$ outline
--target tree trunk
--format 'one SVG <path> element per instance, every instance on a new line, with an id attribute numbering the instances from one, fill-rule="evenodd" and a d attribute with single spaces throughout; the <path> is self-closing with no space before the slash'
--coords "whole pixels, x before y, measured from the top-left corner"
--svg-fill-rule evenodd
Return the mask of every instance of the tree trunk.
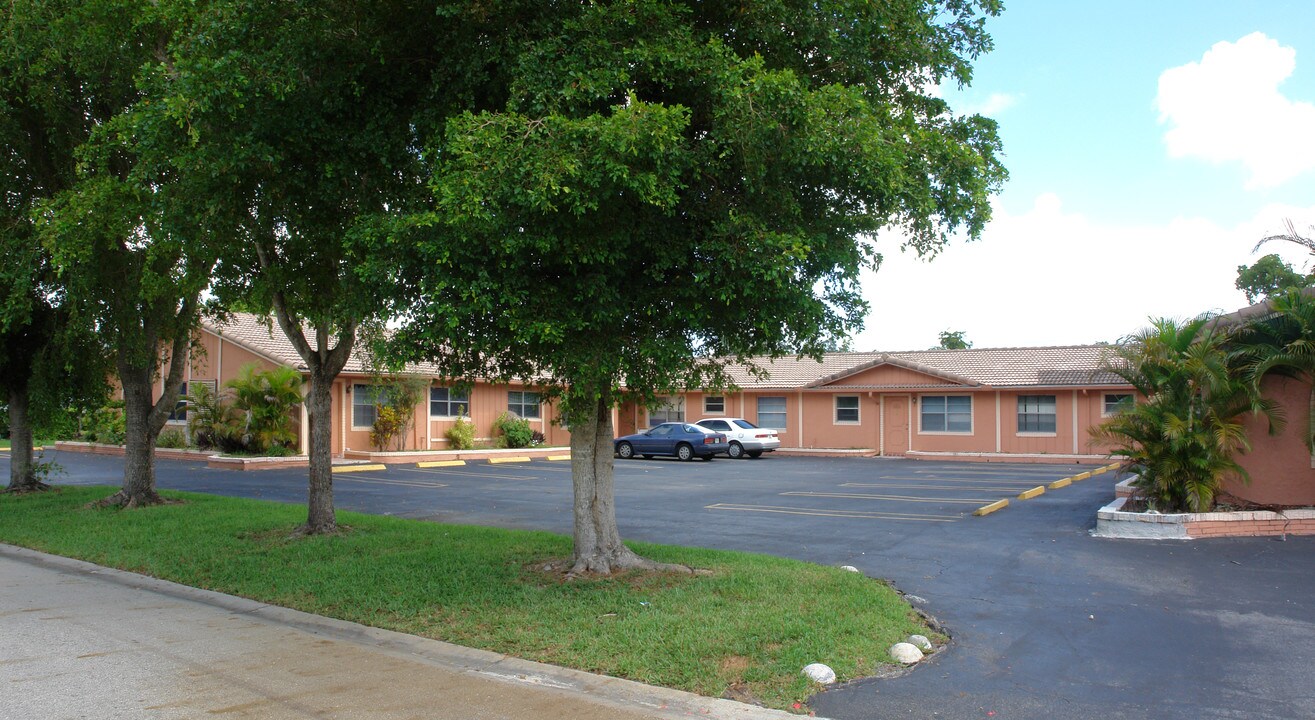
<path id="1" fill-rule="evenodd" d="M 155 423 L 152 416 L 156 406 L 152 399 L 152 371 L 148 368 L 127 368 L 120 364 L 119 373 L 124 399 L 125 441 L 124 479 L 121 491 L 99 502 L 100 506 L 117 506 L 126 508 L 164 503 L 156 488 L 154 445 L 163 423 Z"/>
<path id="2" fill-rule="evenodd" d="M 306 397 L 309 435 L 309 451 L 308 514 L 306 523 L 300 531 L 306 534 L 322 534 L 336 532 L 337 528 L 333 496 L 332 462 L 332 412 L 331 395 L 332 377 L 324 377 L 323 373 L 312 372 Z"/>
<path id="3" fill-rule="evenodd" d="M 599 399 L 571 433 L 571 445 L 574 498 L 574 563 L 568 577 L 588 573 L 605 574 L 630 569 L 691 571 L 689 567 L 654 562 L 636 554 L 622 543 L 616 520 L 614 490 L 613 435 L 610 407 L 605 400 Z"/>
<path id="4" fill-rule="evenodd" d="M 9 415 L 11 455 L 10 481 L 6 492 L 18 493 L 49 489 L 48 485 L 38 480 L 34 471 L 33 458 L 33 433 L 28 416 L 28 405 L 29 401 L 27 387 L 18 387 L 22 378 L 12 378 L 15 386 L 10 389 L 8 411 Z"/>

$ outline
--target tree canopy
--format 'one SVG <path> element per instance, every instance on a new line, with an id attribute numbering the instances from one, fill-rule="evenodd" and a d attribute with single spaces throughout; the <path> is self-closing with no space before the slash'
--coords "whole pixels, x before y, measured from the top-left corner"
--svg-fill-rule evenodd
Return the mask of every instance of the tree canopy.
<path id="1" fill-rule="evenodd" d="M 966 331 L 956 331 L 944 330 L 939 335 L 939 348 L 956 350 L 961 349 L 968 349 L 972 347 L 972 343 L 965 338 Z"/>
<path id="2" fill-rule="evenodd" d="M 1251 265 L 1238 265 L 1235 286 L 1244 293 L 1249 303 L 1254 303 L 1281 295 L 1286 289 L 1308 287 L 1315 283 L 1315 278 L 1297 271 L 1277 254 L 1267 254 Z"/>
<path id="3" fill-rule="evenodd" d="M 867 308 L 858 288 L 859 271 L 880 264 L 874 233 L 894 227 L 916 253 L 932 255 L 958 230 L 975 238 L 989 217 L 988 197 L 1005 179 L 994 121 L 956 114 L 929 90 L 943 80 L 968 82 L 971 61 L 991 46 L 982 23 L 999 9 L 998 2 L 781 2 L 748 5 L 646 1 L 561 6 L 529 26 L 515 62 L 505 68 L 505 103 L 455 114 L 425 145 L 432 209 L 409 215 L 393 240 L 407 249 L 405 323 L 396 337 L 404 355 L 433 360 L 450 376 L 530 379 L 563 392 L 562 408 L 573 432 L 577 479 L 595 472 L 610 477 L 611 431 L 607 409 L 624 395 L 647 399 L 668 388 L 726 386 L 725 365 L 759 355 L 820 354 L 828 340 L 860 327 Z M 576 448 L 581 432 L 594 438 Z"/>

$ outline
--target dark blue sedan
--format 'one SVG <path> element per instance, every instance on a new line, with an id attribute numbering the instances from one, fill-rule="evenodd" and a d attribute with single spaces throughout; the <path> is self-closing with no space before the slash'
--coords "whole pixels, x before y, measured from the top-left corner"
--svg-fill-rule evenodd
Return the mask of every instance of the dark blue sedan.
<path id="1" fill-rule="evenodd" d="M 629 459 L 639 455 L 648 458 L 658 455 L 670 455 L 686 461 L 696 456 L 704 460 L 711 460 L 715 454 L 728 452 L 728 438 L 723 434 L 710 431 L 691 424 L 679 422 L 669 422 L 660 424 L 643 432 L 618 438 L 614 442 L 615 453 L 622 459 Z"/>

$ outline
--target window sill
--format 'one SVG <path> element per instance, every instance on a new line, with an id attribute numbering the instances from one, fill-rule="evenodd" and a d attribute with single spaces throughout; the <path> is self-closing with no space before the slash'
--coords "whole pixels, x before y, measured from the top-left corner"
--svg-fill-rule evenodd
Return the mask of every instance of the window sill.
<path id="1" fill-rule="evenodd" d="M 970 436 L 974 435 L 974 431 L 924 431 L 920 430 L 916 433 L 919 435 L 940 436 Z"/>
<path id="2" fill-rule="evenodd" d="M 1017 432 L 1015 437 L 1057 437 L 1057 432 Z"/>
<path id="3" fill-rule="evenodd" d="M 862 424 L 861 420 L 857 421 L 833 421 L 833 426 L 861 426 Z"/>

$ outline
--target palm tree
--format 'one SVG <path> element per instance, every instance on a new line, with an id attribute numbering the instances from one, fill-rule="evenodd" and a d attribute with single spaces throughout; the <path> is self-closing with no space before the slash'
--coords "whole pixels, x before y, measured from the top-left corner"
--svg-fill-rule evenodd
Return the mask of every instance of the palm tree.
<path id="1" fill-rule="evenodd" d="M 292 412 L 302 401 L 302 377 L 297 371 L 289 367 L 279 367 L 262 372 L 256 364 L 250 364 L 241 368 L 238 376 L 225 384 L 233 391 L 234 406 L 247 413 L 246 431 L 250 438 L 249 444 L 252 450 L 262 452 L 276 446 L 287 447 L 297 439 L 292 429 Z"/>
<path id="2" fill-rule="evenodd" d="M 1244 359 L 1247 376 L 1257 392 L 1264 377 L 1270 373 L 1294 378 L 1311 385 L 1306 424 L 1303 439 L 1310 453 L 1315 454 L 1315 299 L 1298 288 L 1290 288 L 1269 301 L 1274 314 L 1251 322 L 1239 331 L 1240 354 Z"/>
<path id="3" fill-rule="evenodd" d="M 1305 248 L 1310 254 L 1315 255 L 1315 237 L 1310 237 L 1304 236 L 1297 232 L 1294 223 L 1289 219 L 1284 222 L 1288 232 L 1264 237 L 1259 241 L 1253 249 L 1252 253 L 1258 252 L 1260 248 L 1271 241 L 1283 241 L 1290 242 Z M 1312 226 L 1310 230 L 1315 231 L 1315 226 Z"/>
<path id="4" fill-rule="evenodd" d="M 1145 399 L 1092 430 L 1095 437 L 1116 446 L 1112 454 L 1120 457 L 1140 475 L 1133 485 L 1153 510 L 1202 512 L 1210 510 L 1222 479 L 1231 475 L 1250 480 L 1245 470 L 1234 460 L 1235 453 L 1251 449 L 1240 418 L 1248 411 L 1266 415 L 1273 433 L 1282 421 L 1273 403 L 1262 398 L 1234 367 L 1229 352 L 1230 332 L 1205 315 L 1186 321 L 1155 319 L 1150 327 L 1125 340 L 1105 362 L 1106 369 L 1127 381 Z"/>

